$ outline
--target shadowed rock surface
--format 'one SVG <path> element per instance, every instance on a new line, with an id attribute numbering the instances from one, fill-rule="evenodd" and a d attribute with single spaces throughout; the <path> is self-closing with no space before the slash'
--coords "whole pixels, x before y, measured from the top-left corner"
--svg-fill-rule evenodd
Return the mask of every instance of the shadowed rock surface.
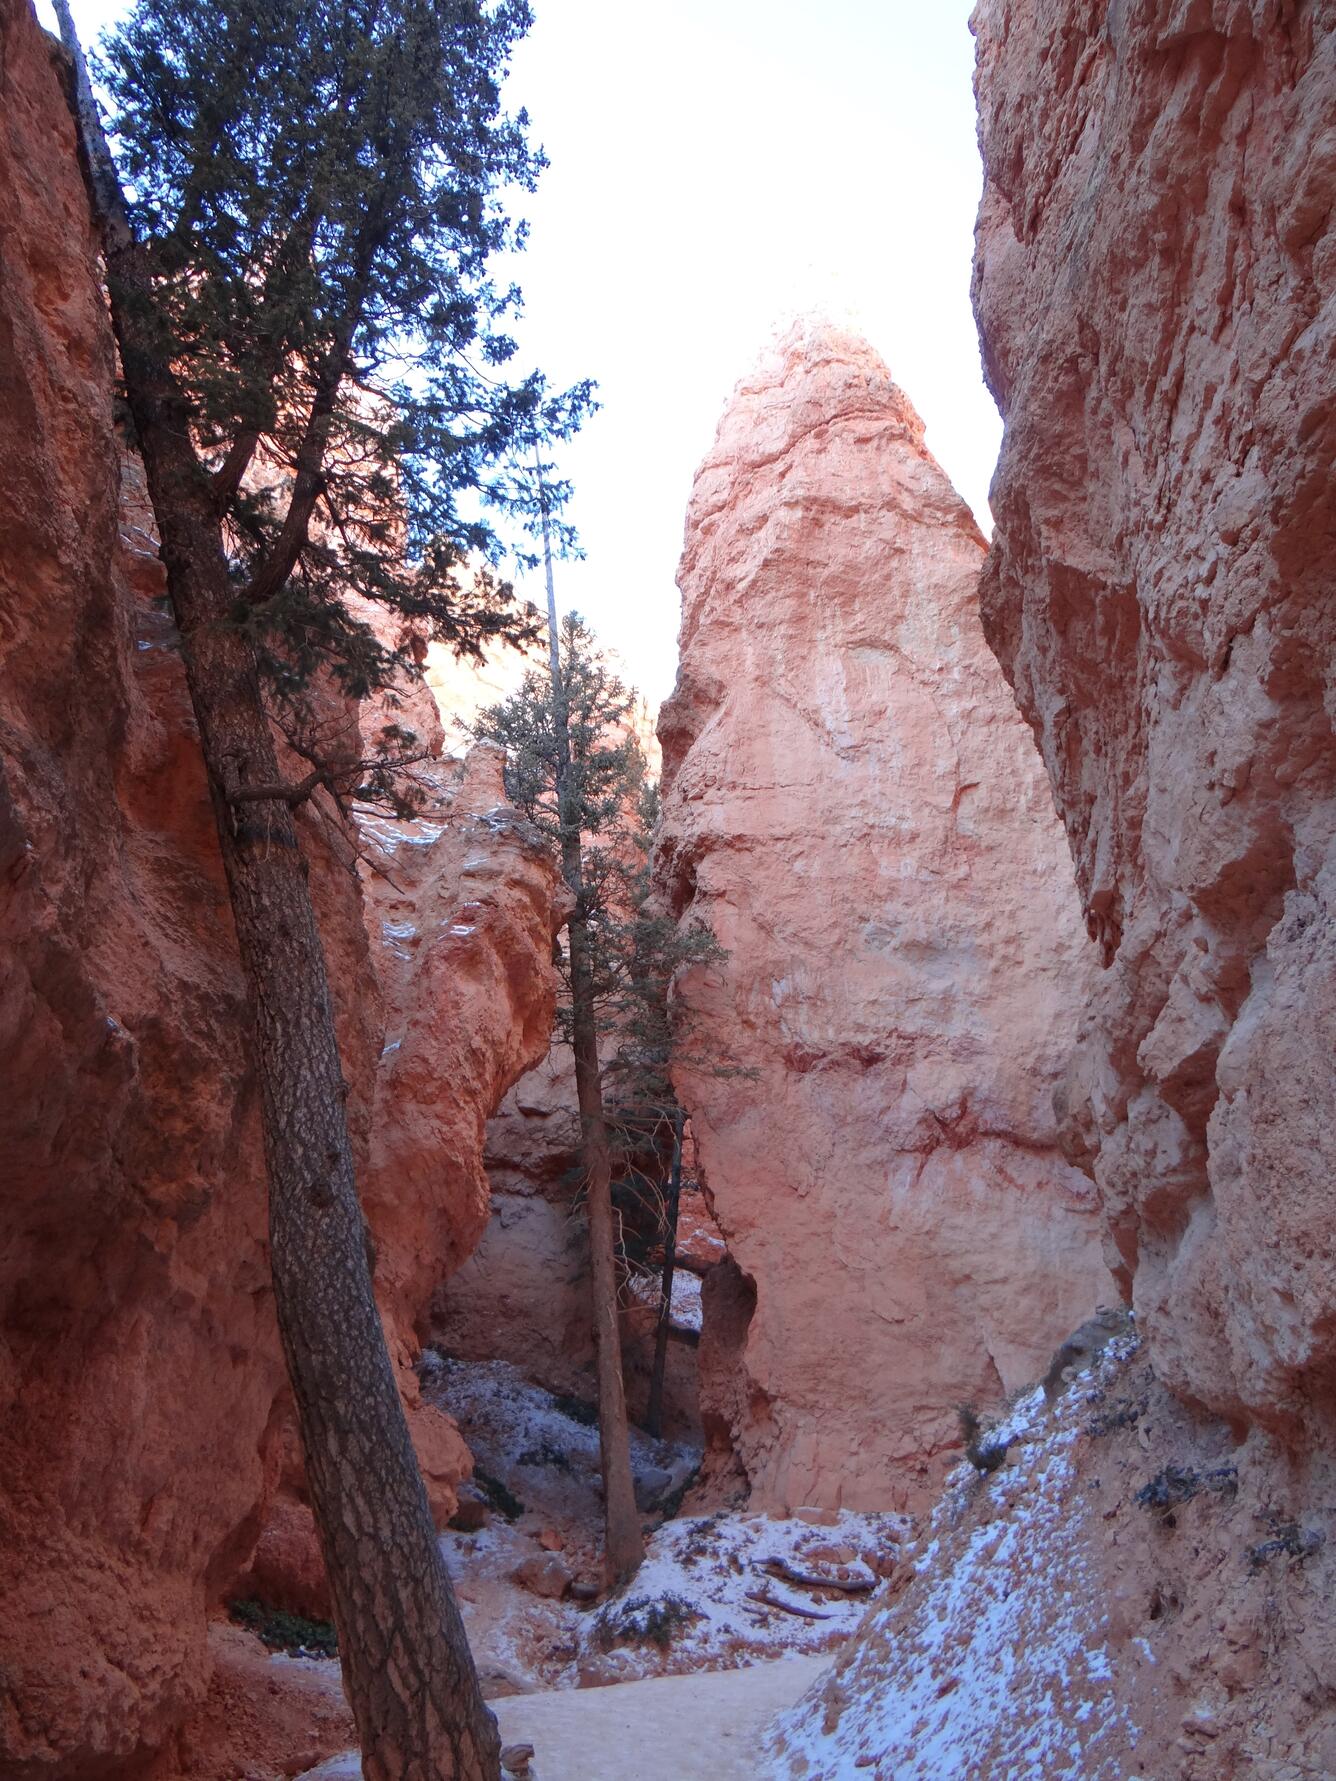
<path id="1" fill-rule="evenodd" d="M 207 1610 L 232 1589 L 272 1508 L 292 1581 L 311 1560 L 268 1280 L 264 1180 L 254 1086 L 244 1053 L 244 994 L 203 773 L 135 466 L 125 469 L 112 423 L 112 350 L 72 131 L 52 49 L 25 0 L 0 0 L 0 780 L 0 1168 L 0 1767 L 7 1777 L 139 1774 L 147 1749 L 167 1746 L 208 1685 Z M 469 1457 L 447 1417 L 413 1407 L 415 1326 L 438 1275 L 464 1255 L 486 1222 L 483 1124 L 508 1085 L 545 1051 L 552 1010 L 553 869 L 500 801 L 499 774 L 485 764 L 437 771 L 439 841 L 410 824 L 396 834 L 401 903 L 376 879 L 366 896 L 339 831 L 309 816 L 303 830 L 336 998 L 351 1124 L 378 1256 L 377 1284 L 437 1511 L 448 1515 Z M 396 953 L 382 923 L 414 927 Z"/>
<path id="2" fill-rule="evenodd" d="M 1336 760 L 1331 719 L 1336 640 L 1336 110 L 1336 6 L 1129 3 L 1113 8 L 1057 0 L 978 7 L 979 93 L 987 182 L 979 219 L 975 295 L 989 378 L 1007 423 L 992 499 L 998 528 L 983 583 L 984 626 L 1038 738 L 1070 840 L 1087 919 L 1108 967 L 1096 982 L 1070 1088 L 1067 1144 L 1099 1184 L 1111 1260 L 1130 1287 L 1157 1367 L 1173 1388 L 1238 1420 L 1329 1438 L 1336 1362 L 1336 913 Z"/>

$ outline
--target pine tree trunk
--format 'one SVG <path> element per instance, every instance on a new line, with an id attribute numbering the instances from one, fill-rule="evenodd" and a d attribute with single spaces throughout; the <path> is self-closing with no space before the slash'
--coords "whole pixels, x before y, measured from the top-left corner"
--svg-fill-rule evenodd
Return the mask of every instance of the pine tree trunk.
<path id="1" fill-rule="evenodd" d="M 548 617 L 549 661 L 556 750 L 555 775 L 563 876 L 575 902 L 567 927 L 570 958 L 573 1051 L 581 1131 L 591 1263 L 591 1287 L 596 1346 L 600 1455 L 604 1490 L 605 1582 L 610 1589 L 632 1578 L 644 1560 L 644 1541 L 634 1493 L 622 1361 L 611 1179 L 611 1159 L 603 1101 L 589 935 L 585 916 L 581 828 L 573 797 L 569 710 L 561 666 L 547 506 L 542 483 L 542 466 L 534 449 L 540 493 Z"/>
<path id="2" fill-rule="evenodd" d="M 664 1258 L 659 1311 L 645 1425 L 649 1433 L 656 1437 L 660 1437 L 667 1356 L 671 1324 L 672 1291 L 675 1274 L 675 1261 L 680 1202 L 683 1120 L 682 1109 L 676 1109 L 673 1118 L 673 1145 L 669 1186 L 664 1215 Z"/>
<path id="3" fill-rule="evenodd" d="M 494 1781 L 500 1774 L 497 1726 L 482 1695 L 443 1563 L 372 1290 L 344 1108 L 347 1091 L 340 1065 L 325 964 L 292 810 L 282 798 L 233 803 L 233 793 L 281 780 L 251 647 L 227 621 L 232 598 L 212 490 L 190 442 L 189 421 L 154 326 L 151 289 L 136 243 L 115 213 L 103 216 L 112 316 L 143 458 L 209 782 L 253 1020 L 254 1056 L 261 1087 L 273 1281 L 279 1328 L 298 1414 L 310 1495 L 332 1593 L 345 1688 L 358 1727 L 366 1781 Z"/>
<path id="4" fill-rule="evenodd" d="M 577 910 L 568 923 L 572 992 L 573 1049 L 581 1128 L 596 1346 L 600 1447 L 605 1517 L 605 1581 L 610 1588 L 633 1578 L 644 1558 L 644 1544 L 630 1460 L 628 1422 L 623 1378 L 611 1178 L 611 1158 L 602 1095 L 587 927 L 577 912 L 581 877 L 578 838 L 562 847 L 567 882 L 577 896 Z"/>

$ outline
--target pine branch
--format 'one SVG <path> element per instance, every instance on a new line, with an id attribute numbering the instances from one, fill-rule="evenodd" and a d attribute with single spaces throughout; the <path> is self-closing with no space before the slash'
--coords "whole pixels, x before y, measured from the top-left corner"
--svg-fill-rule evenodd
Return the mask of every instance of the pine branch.
<path id="1" fill-rule="evenodd" d="M 395 773 L 433 757 L 425 750 L 409 755 L 394 757 L 367 757 L 341 767 L 317 766 L 302 780 L 294 784 L 278 782 L 229 788 L 225 794 L 228 803 L 237 805 L 254 802 L 278 801 L 294 809 L 306 802 L 322 786 L 338 799 L 344 781 L 363 779 L 369 774 Z M 373 803 L 377 800 L 363 799 L 354 801 Z"/>

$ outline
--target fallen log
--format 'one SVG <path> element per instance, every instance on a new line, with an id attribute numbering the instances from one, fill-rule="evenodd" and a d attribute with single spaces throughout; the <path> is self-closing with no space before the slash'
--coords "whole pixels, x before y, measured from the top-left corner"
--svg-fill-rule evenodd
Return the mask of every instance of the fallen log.
<path id="1" fill-rule="evenodd" d="M 763 1589 L 746 1592 L 748 1599 L 806 1620 L 812 1621 L 833 1618 L 830 1614 L 810 1609 L 806 1609 L 794 1604 L 783 1601 Z"/>
<path id="2" fill-rule="evenodd" d="M 851 1595 L 871 1594 L 877 1586 L 878 1579 L 870 1577 L 856 1577 L 845 1579 L 802 1572 L 782 1558 L 768 1558 L 762 1562 L 762 1568 L 771 1575 L 795 1585 L 807 1588 L 829 1590 Z"/>

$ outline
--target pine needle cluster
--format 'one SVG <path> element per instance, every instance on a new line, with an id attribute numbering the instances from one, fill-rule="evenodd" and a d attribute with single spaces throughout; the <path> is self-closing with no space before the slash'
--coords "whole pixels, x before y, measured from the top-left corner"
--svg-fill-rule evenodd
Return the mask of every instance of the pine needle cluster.
<path id="1" fill-rule="evenodd" d="M 535 497 L 521 465 L 537 445 L 569 437 L 593 405 L 590 383 L 554 393 L 540 372 L 514 374 L 519 289 L 493 272 L 498 258 L 523 245 L 524 228 L 509 216 L 510 195 L 532 189 L 545 159 L 529 141 L 527 116 L 505 112 L 500 89 L 513 46 L 531 23 L 522 0 L 139 0 L 101 48 L 98 77 L 111 105 L 115 152 L 150 282 L 145 320 L 184 400 L 193 446 L 224 528 L 235 598 L 232 619 L 250 635 L 270 685 L 290 695 L 323 668 L 354 698 L 418 668 L 409 640 L 434 637 L 475 656 L 494 638 L 532 635 L 532 615 L 517 608 L 501 565 L 518 554 Z M 359 598 L 386 609 L 403 625 L 372 624 Z M 564 489 L 549 484 L 548 503 L 559 509 Z"/>
<path id="2" fill-rule="evenodd" d="M 560 661 L 568 714 L 570 767 L 564 800 L 559 806 L 557 717 L 550 676 L 542 668 L 530 671 L 515 694 L 480 714 L 471 731 L 506 747 L 506 788 L 511 801 L 560 849 L 563 836 L 579 835 L 583 867 L 582 910 L 588 929 L 606 1109 L 625 1162 L 670 1140 L 675 1097 L 669 1077 L 670 1058 L 693 1043 L 689 1014 L 672 992 L 681 971 L 720 963 L 725 955 L 707 928 L 681 929 L 656 901 L 650 867 L 660 796 L 633 725 L 637 694 L 623 683 L 584 620 L 568 613 L 559 626 Z M 559 1010 L 564 1030 L 569 1027 L 569 993 Z"/>

